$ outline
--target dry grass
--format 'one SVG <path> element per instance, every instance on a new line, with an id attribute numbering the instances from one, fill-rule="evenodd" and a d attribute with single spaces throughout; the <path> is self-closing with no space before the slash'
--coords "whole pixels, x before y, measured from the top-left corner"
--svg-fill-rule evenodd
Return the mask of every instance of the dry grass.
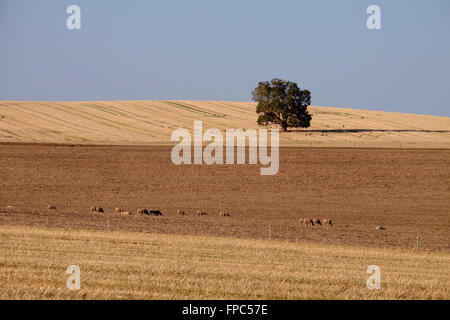
<path id="1" fill-rule="evenodd" d="M 0 142 L 74 143 L 81 144 L 159 145 L 171 145 L 170 137 L 173 129 L 180 127 L 192 129 L 194 120 L 203 120 L 204 129 L 215 128 L 223 130 L 227 128 L 257 128 L 256 122 L 255 103 L 214 101 L 106 101 L 58 102 L 0 101 Z M 450 148 L 450 118 L 398 113 L 329 107 L 311 106 L 309 109 L 313 116 L 312 126 L 305 131 L 301 129 L 280 135 L 281 146 L 332 147 L 445 148 Z"/>
<path id="2" fill-rule="evenodd" d="M 389 249 L 374 249 L 288 242 L 205 237 L 117 232 L 51 230 L 26 227 L 0 226 L 0 299 L 91 299 L 95 298 L 116 299 L 175 299 L 179 298 L 288 299 L 449 299 L 450 256 L 448 252 L 430 252 Z M 66 267 L 73 264 L 81 267 L 82 287 L 80 291 L 69 291 L 66 287 Z M 366 289 L 367 265 L 380 265 L 382 276 L 382 287 L 379 291 Z"/>

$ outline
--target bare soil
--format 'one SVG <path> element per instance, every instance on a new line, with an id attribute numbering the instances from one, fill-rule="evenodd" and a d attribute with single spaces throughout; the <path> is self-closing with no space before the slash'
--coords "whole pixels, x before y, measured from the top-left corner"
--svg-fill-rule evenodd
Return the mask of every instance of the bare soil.
<path id="1" fill-rule="evenodd" d="M 315 148 L 280 148 L 280 172 L 274 176 L 260 176 L 260 165 L 174 165 L 170 159 L 171 147 L 33 145 L 19 144 L 0 144 L 0 225 L 26 225 L 78 229 L 101 229 L 164 233 L 211 235 L 247 238 L 269 238 L 277 239 L 378 247 L 393 247 L 414 248 L 418 236 L 420 249 L 450 250 L 450 150 Z M 299 226 L 298 218 L 332 218 L 334 226 Z M 138 216 L 137 208 L 161 209 L 163 217 Z M 131 217 L 112 212 L 116 206 L 132 212 Z M 88 208 L 99 205 L 105 210 L 105 214 L 92 214 Z M 185 210 L 187 217 L 176 216 L 176 209 Z M 197 210 L 207 211 L 207 216 L 195 216 Z M 47 204 L 55 204 L 58 210 L 47 210 Z M 384 226 L 386 230 L 375 231 L 375 226 Z M 223 209 L 230 217 L 218 216 Z"/>

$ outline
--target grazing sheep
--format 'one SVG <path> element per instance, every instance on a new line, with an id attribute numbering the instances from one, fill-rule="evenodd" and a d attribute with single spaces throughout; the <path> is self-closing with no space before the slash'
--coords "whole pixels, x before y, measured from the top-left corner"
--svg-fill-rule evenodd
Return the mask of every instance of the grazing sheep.
<path id="1" fill-rule="evenodd" d="M 149 213 L 147 209 L 143 208 L 139 208 L 138 210 L 138 214 L 142 214 L 149 215 Z"/>
<path id="2" fill-rule="evenodd" d="M 54 205 L 50 205 L 50 203 L 47 207 L 47 209 L 52 210 L 56 210 L 56 206 Z"/>
<path id="3" fill-rule="evenodd" d="M 221 216 L 226 217 L 228 217 L 231 216 L 227 213 L 223 211 L 222 211 L 218 214 Z"/>
<path id="4" fill-rule="evenodd" d="M 332 225 L 332 220 L 330 219 L 323 219 L 322 221 L 323 225 L 328 225 L 332 226 L 333 224 Z"/>
<path id="5" fill-rule="evenodd" d="M 115 210 L 116 213 L 120 213 L 124 212 L 124 210 L 120 208 L 116 207 Z"/>
<path id="6" fill-rule="evenodd" d="M 315 224 L 322 225 L 321 221 L 319 220 L 321 219 L 316 218 L 315 217 L 313 221 L 314 223 Z"/>
<path id="7" fill-rule="evenodd" d="M 198 209 L 196 213 L 198 216 L 202 215 L 206 215 L 206 212 L 199 210 Z"/>
<path id="8" fill-rule="evenodd" d="M 308 219 L 300 218 L 299 220 L 299 224 L 312 225 L 314 225 L 314 223 L 312 219 Z"/>
<path id="9" fill-rule="evenodd" d="M 386 230 L 386 228 L 382 226 L 376 226 L 375 230 L 378 230 L 376 231 L 381 230 Z"/>
<path id="10" fill-rule="evenodd" d="M 123 215 L 131 215 L 132 213 L 131 212 L 121 211 L 120 213 Z"/>
<path id="11" fill-rule="evenodd" d="M 182 210 L 177 210 L 176 213 L 178 216 L 185 216 L 186 215 L 184 211 Z"/>
<path id="12" fill-rule="evenodd" d="M 104 212 L 103 208 L 95 206 L 91 206 L 90 211 L 96 213 L 94 212 L 102 213 Z"/>
<path id="13" fill-rule="evenodd" d="M 149 213 L 150 215 L 157 216 L 162 216 L 162 214 L 160 210 L 150 210 Z"/>

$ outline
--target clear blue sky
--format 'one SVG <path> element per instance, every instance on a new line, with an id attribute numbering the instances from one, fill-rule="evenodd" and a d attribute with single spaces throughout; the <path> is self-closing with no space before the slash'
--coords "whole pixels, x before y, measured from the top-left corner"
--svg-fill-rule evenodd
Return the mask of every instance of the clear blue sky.
<path id="1" fill-rule="evenodd" d="M 376 1 L 356 0 L 328 1 L 314 0 L 302 1 L 270 0 L 179 0 L 144 1 L 80 0 L 0 0 L 0 99 L 13 100 L 93 100 L 136 99 L 185 99 L 250 101 L 252 89 L 261 81 L 277 77 L 295 82 L 312 92 L 312 104 L 450 116 L 450 0 L 414 0 Z M 366 7 L 374 3 L 381 7 L 381 30 L 368 30 L 366 26 Z M 81 30 L 67 30 L 66 25 L 66 8 L 73 3 L 81 7 Z"/>

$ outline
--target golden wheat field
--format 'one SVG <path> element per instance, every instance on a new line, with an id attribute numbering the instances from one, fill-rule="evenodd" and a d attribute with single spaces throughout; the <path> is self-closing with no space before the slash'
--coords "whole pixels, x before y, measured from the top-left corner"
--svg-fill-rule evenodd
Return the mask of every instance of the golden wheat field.
<path id="1" fill-rule="evenodd" d="M 257 104 L 246 102 L 207 101 L 137 101 L 40 102 L 20 101 L 0 101 L 0 142 L 68 143 L 85 144 L 156 145 L 171 145 L 170 137 L 173 130 L 180 127 L 192 130 L 194 121 L 202 120 L 204 129 L 217 128 L 223 130 L 227 128 L 257 128 L 255 108 Z M 389 148 L 450 148 L 450 118 L 388 112 L 317 106 L 309 106 L 309 110 L 313 117 L 311 127 L 304 129 L 295 129 L 291 132 L 280 134 L 280 146 L 327 147 L 366 147 Z"/>
<path id="2" fill-rule="evenodd" d="M 47 229 L 34 227 L 12 226 L 0 226 L 0 299 L 118 299 L 178 299 L 182 298 L 257 299 L 448 299 L 450 295 L 450 256 L 448 252 L 435 252 L 393 249 L 379 249 L 292 242 L 141 233 Z M 70 291 L 65 285 L 69 275 L 65 272 L 69 265 L 79 265 L 81 272 L 81 290 Z M 381 270 L 381 290 L 369 290 L 365 285 L 369 276 L 366 272 L 369 265 L 378 265 Z"/>

